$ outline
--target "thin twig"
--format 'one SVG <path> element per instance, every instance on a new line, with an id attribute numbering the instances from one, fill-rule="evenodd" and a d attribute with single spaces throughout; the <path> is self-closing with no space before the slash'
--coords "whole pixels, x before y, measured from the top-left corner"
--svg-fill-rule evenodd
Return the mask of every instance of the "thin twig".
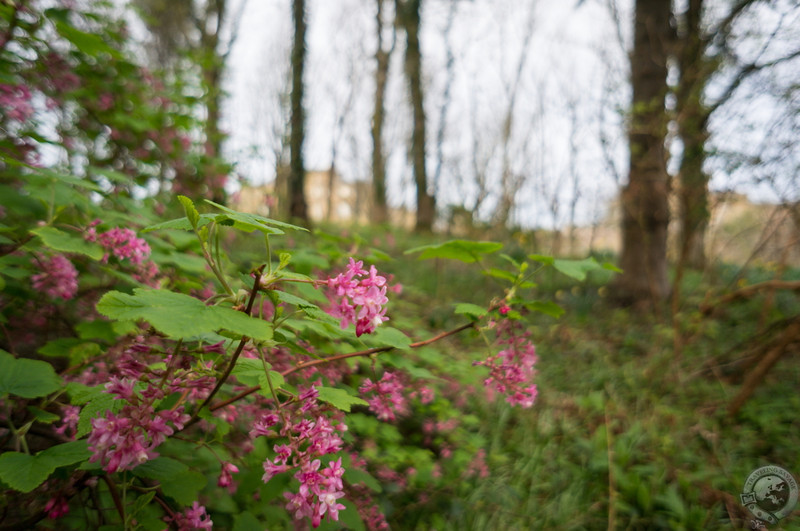
<path id="1" fill-rule="evenodd" d="M 750 285 L 730 293 L 724 296 L 712 303 L 705 303 L 701 305 L 700 309 L 703 314 L 708 315 L 714 312 L 716 308 L 737 299 L 750 297 L 763 290 L 776 290 L 780 289 L 793 290 L 800 290 L 800 281 L 769 280 L 759 283 Z"/>
<path id="2" fill-rule="evenodd" d="M 193 417 L 189 420 L 185 426 L 187 427 L 195 423 L 199 420 L 199 414 L 202 409 L 211 402 L 213 398 L 225 383 L 230 375 L 240 355 L 249 339 L 247 336 L 243 336 L 236 350 L 230 360 L 225 370 L 224 374 L 220 377 L 212 391 L 195 412 Z M 255 275 L 254 285 L 252 290 L 246 307 L 244 313 L 249 316 L 251 313 L 258 290 L 260 279 L 265 266 L 262 266 L 256 270 Z"/>
<path id="3" fill-rule="evenodd" d="M 307 362 L 300 362 L 295 366 L 280 373 L 283 377 L 293 373 L 313 366 L 320 365 L 355 357 L 363 357 L 393 350 L 397 347 L 391 346 L 384 346 L 382 347 L 376 347 L 356 352 L 336 355 L 314 360 Z M 426 340 L 410 343 L 409 348 L 415 349 L 433 343 L 471 328 L 475 328 L 475 322 L 470 322 L 462 325 L 449 331 L 444 332 Z M 261 386 L 254 386 L 244 390 L 230 398 L 209 407 L 209 411 L 214 411 L 237 401 L 261 389 Z"/>

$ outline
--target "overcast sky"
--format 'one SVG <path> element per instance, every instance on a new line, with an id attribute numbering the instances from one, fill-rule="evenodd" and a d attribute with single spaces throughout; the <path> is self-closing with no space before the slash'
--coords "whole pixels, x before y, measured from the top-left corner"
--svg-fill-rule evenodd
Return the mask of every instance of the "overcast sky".
<path id="1" fill-rule="evenodd" d="M 452 0 L 425 0 L 421 19 L 429 176 L 441 175 L 436 185 L 440 207 L 450 203 L 471 207 L 476 197 L 475 166 L 484 169 L 496 192 L 503 158 L 502 128 L 520 59 L 522 63 L 507 154 L 511 171 L 520 184 L 512 220 L 525 226 L 551 226 L 568 221 L 569 205 L 577 193 L 578 222 L 587 222 L 601 215 L 628 171 L 623 117 L 630 98 L 625 47 L 630 40 L 631 14 L 629 0 L 619 1 L 621 26 L 616 25 L 605 1 L 594 0 L 557 2 L 541 0 L 458 0 L 450 32 L 446 30 L 452 6 Z M 306 167 L 311 170 L 328 169 L 335 152 L 337 170 L 346 180 L 369 179 L 371 148 L 369 132 L 374 92 L 375 0 L 307 0 L 308 22 Z M 288 92 L 288 57 L 292 39 L 291 0 L 249 0 L 231 60 L 228 81 L 227 128 L 231 134 L 229 153 L 238 164 L 238 173 L 248 181 L 259 185 L 275 178 L 275 155 L 284 126 L 279 94 Z M 406 155 L 411 121 L 402 72 L 403 36 L 399 33 L 390 75 L 385 136 L 389 170 L 390 204 L 414 207 L 414 186 Z M 763 131 L 780 111 L 761 97 L 741 103 L 752 129 Z M 717 148 L 746 148 L 757 136 L 734 135 L 717 119 Z M 797 16 L 776 20 L 766 11 L 757 28 L 747 27 L 741 31 L 767 31 L 796 21 Z M 712 167 L 718 189 L 743 176 L 719 163 Z M 449 78 L 451 82 L 440 157 L 437 147 L 444 92 Z M 489 197 L 478 213 L 487 217 L 496 205 L 496 194 Z M 744 41 L 743 54 L 759 49 L 756 41 Z M 446 67 L 448 48 L 454 57 L 452 69 Z M 711 2 L 712 11 L 727 2 Z"/>

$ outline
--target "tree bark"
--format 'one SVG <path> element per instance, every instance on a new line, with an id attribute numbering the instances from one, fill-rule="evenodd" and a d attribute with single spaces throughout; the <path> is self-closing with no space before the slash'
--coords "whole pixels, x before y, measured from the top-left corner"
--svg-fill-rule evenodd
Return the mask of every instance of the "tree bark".
<path id="1" fill-rule="evenodd" d="M 373 147 L 372 153 L 373 189 L 373 219 L 375 223 L 380 224 L 388 222 L 389 218 L 386 197 L 386 166 L 383 145 L 383 130 L 385 118 L 385 98 L 391 53 L 394 47 L 394 40 L 388 49 L 384 49 L 383 36 L 383 10 L 384 0 L 376 0 L 377 6 L 376 20 L 377 28 L 376 33 L 377 39 L 375 80 L 376 84 L 375 96 L 371 131 Z"/>
<path id="2" fill-rule="evenodd" d="M 416 190 L 417 206 L 415 227 L 417 231 L 431 231 L 435 216 L 435 197 L 428 192 L 428 182 L 426 168 L 426 134 L 422 79 L 421 52 L 420 48 L 419 33 L 421 13 L 421 0 L 396 0 L 396 16 L 406 33 L 406 48 L 404 66 L 409 88 L 413 117 L 413 126 L 410 149 Z"/>
<path id="3" fill-rule="evenodd" d="M 701 24 L 703 9 L 703 0 L 690 0 L 682 18 L 679 44 L 677 48 L 677 58 L 680 80 L 675 92 L 677 105 L 676 122 L 683 149 L 679 175 L 680 183 L 678 196 L 680 223 L 679 246 L 679 266 L 701 269 L 705 266 L 705 252 L 704 239 L 710 215 L 708 200 L 709 175 L 702 170 L 706 159 L 705 144 L 708 138 L 707 125 L 710 111 L 703 101 L 703 95 L 708 81 L 714 69 L 709 67 L 709 62 L 705 57 L 705 47 L 702 39 Z"/>
<path id="4" fill-rule="evenodd" d="M 630 158 L 629 181 L 622 191 L 622 249 L 620 266 L 624 270 L 615 283 L 614 295 L 623 303 L 652 307 L 659 305 L 667 297 L 669 288 L 666 257 L 667 243 L 669 177 L 666 171 L 665 141 L 667 120 L 665 105 L 668 46 L 671 36 L 670 22 L 671 8 L 669 0 L 637 0 L 635 9 L 634 46 L 631 56 L 631 77 L 633 97 L 629 129 Z"/>
<path id="5" fill-rule="evenodd" d="M 306 31 L 305 10 L 305 0 L 293 0 L 293 7 L 294 39 L 291 57 L 292 73 L 291 109 L 290 126 L 290 161 L 289 192 L 289 213 L 291 218 L 307 223 L 309 219 L 304 189 L 305 177 L 305 171 L 303 155 L 304 131 L 305 120 L 303 102 L 304 89 L 303 76 L 306 52 L 305 35 Z"/>

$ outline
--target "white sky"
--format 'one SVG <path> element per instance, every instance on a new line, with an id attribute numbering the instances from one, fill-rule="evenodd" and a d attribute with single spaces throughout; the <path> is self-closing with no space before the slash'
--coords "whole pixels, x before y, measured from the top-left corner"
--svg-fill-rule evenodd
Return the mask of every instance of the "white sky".
<path id="1" fill-rule="evenodd" d="M 502 163 L 501 128 L 529 20 L 533 20 L 533 30 L 520 81 L 507 157 L 511 171 L 521 181 L 512 220 L 524 226 L 552 226 L 566 223 L 570 203 L 577 193 L 577 221 L 584 223 L 601 214 L 607 201 L 615 196 L 620 179 L 628 173 L 622 114 L 629 100 L 627 59 L 604 1 L 585 0 L 579 8 L 575 0 L 459 0 L 450 38 L 455 59 L 443 147 L 441 181 L 436 184 L 440 206 L 454 202 L 471 208 L 476 196 L 474 162 L 486 170 L 488 182 L 498 183 Z M 307 0 L 308 18 L 306 89 L 307 131 L 305 154 L 307 169 L 328 169 L 335 149 L 337 170 L 347 179 L 369 179 L 371 150 L 369 133 L 374 91 L 374 0 Z M 238 40 L 231 57 L 228 87 L 229 153 L 238 163 L 238 173 L 254 184 L 274 179 L 275 155 L 284 126 L 279 95 L 288 91 L 288 56 L 292 39 L 291 0 L 249 0 Z M 391 204 L 414 207 L 413 179 L 406 155 L 411 120 L 402 73 L 403 36 L 399 33 L 390 75 L 385 136 Z M 437 165 L 436 140 L 446 76 L 446 46 L 444 36 L 451 0 L 424 0 L 422 40 L 427 122 L 428 172 L 431 178 Z M 775 107 L 752 99 L 743 106 L 754 129 L 764 128 Z M 620 1 L 623 39 L 629 42 L 630 0 Z M 725 137 L 725 124 L 721 126 L 722 149 L 752 142 L 751 136 Z M 713 168 L 718 187 L 729 185 L 733 171 L 716 164 Z M 498 197 L 493 193 L 478 213 L 490 216 Z M 768 12 L 761 20 L 766 30 L 775 25 Z"/>

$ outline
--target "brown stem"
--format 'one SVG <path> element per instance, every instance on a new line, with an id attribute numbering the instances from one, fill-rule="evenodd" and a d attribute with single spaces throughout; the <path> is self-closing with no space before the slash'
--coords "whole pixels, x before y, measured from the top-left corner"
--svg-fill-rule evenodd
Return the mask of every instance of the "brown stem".
<path id="1" fill-rule="evenodd" d="M 109 478 L 108 474 L 104 474 L 102 477 L 106 483 L 109 489 L 109 492 L 111 496 L 118 513 L 124 525 L 125 519 L 125 511 L 116 486 L 114 482 Z"/>
<path id="2" fill-rule="evenodd" d="M 213 398 L 225 383 L 229 377 L 244 347 L 249 339 L 247 336 L 243 336 L 237 348 L 229 362 L 222 377 L 218 380 L 214 388 L 209 395 L 197 409 L 192 417 L 185 426 L 185 428 L 195 423 L 199 420 L 199 414 L 202 409 L 210 403 Z M 256 270 L 254 285 L 252 290 L 244 313 L 249 316 L 251 313 L 258 291 L 258 287 L 265 265 L 263 265 Z"/>
<path id="3" fill-rule="evenodd" d="M 796 290 L 800 290 L 800 281 L 769 280 L 764 282 L 759 283 L 748 286 L 728 294 L 722 297 L 713 303 L 705 303 L 699 308 L 704 315 L 712 314 L 716 308 L 737 299 L 750 297 L 762 290 L 774 290 L 779 289 Z"/>
<path id="4" fill-rule="evenodd" d="M 390 351 L 396 348 L 392 346 L 384 346 L 382 347 L 376 347 L 356 352 L 336 355 L 314 360 L 307 362 L 300 362 L 295 366 L 280 373 L 283 377 L 298 371 L 310 367 L 330 363 L 341 360 L 356 357 L 363 357 Z M 443 332 L 429 339 L 412 343 L 408 346 L 413 349 L 422 347 L 463 331 L 470 328 L 474 328 L 475 323 L 471 322 L 462 325 L 449 331 Z M 259 390 L 261 386 L 254 386 L 244 390 L 230 398 L 209 407 L 209 411 L 214 411 L 237 401 Z"/>
<path id="5" fill-rule="evenodd" d="M 728 412 L 729 416 L 734 417 L 752 394 L 767 373 L 785 353 L 789 344 L 796 341 L 800 338 L 800 318 L 788 327 L 757 365 L 748 375 L 739 392 L 730 404 L 728 408 Z"/>

